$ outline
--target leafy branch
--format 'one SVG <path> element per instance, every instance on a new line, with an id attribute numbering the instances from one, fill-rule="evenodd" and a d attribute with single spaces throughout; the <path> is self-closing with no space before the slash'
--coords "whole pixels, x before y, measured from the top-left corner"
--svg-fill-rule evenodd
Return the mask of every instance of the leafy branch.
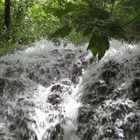
<path id="1" fill-rule="evenodd" d="M 138 19 L 140 16 L 140 14 L 128 22 L 122 25 L 122 27 L 126 26 Z"/>

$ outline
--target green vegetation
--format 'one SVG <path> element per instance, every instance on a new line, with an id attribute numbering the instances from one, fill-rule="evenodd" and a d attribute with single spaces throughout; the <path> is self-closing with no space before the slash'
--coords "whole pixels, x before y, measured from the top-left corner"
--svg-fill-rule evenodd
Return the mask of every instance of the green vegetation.
<path id="1" fill-rule="evenodd" d="M 0 24 L 0 53 L 2 53 L 13 49 L 13 46 L 21 46 L 25 44 L 28 44 L 36 40 L 43 38 L 51 39 L 54 41 L 60 41 L 58 40 L 64 37 L 66 41 L 70 41 L 76 44 L 80 44 L 85 42 L 89 42 L 87 49 L 90 49 L 95 56 L 96 54 L 100 60 L 103 57 L 107 49 L 109 49 L 109 40 L 113 38 L 124 41 L 131 42 L 138 42 L 140 39 L 140 5 L 139 0 L 60 0 L 10 0 L 0 0 L 0 17 L 1 15 Z"/>

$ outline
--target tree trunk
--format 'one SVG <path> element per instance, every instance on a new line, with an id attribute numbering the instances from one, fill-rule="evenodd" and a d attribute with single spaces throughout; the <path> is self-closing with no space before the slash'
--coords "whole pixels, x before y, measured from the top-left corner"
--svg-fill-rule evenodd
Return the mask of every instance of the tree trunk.
<path id="1" fill-rule="evenodd" d="M 11 19 L 10 14 L 10 0 L 5 0 L 5 15 L 4 19 L 5 17 L 4 24 L 6 28 L 6 30 L 8 30 L 10 25 L 10 17 Z"/>

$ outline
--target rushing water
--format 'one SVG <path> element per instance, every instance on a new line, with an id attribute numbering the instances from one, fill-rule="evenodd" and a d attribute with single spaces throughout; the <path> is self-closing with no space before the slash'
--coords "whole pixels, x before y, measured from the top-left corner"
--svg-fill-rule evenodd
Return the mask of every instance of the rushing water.
<path id="1" fill-rule="evenodd" d="M 0 120 L 0 140 L 66 140 L 77 140 L 78 138 L 76 134 L 77 122 L 77 117 L 78 109 L 81 105 L 79 98 L 80 93 L 78 91 L 82 73 L 83 69 L 87 67 L 87 60 L 91 57 L 85 52 L 86 48 L 82 47 L 76 47 L 71 44 L 65 48 L 63 45 L 58 47 L 54 46 L 51 42 L 43 40 L 36 43 L 31 47 L 13 54 L 5 56 L 0 59 L 0 85 L 1 99 Z"/>
<path id="2" fill-rule="evenodd" d="M 117 41 L 112 41 L 110 50 L 106 54 L 103 59 L 99 62 L 88 52 L 84 46 L 77 47 L 70 44 L 66 47 L 62 45 L 58 47 L 54 46 L 50 41 L 43 40 L 35 43 L 33 46 L 21 51 L 0 58 L 0 136 L 0 140 L 140 140 L 140 110 L 139 106 L 140 100 L 140 50 L 137 45 L 133 45 L 123 44 Z"/>

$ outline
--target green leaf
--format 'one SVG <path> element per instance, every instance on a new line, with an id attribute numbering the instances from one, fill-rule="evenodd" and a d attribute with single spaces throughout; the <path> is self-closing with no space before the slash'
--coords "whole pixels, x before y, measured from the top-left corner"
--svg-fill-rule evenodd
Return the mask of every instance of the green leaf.
<path id="1" fill-rule="evenodd" d="M 53 13 L 55 16 L 60 17 L 61 17 L 69 13 L 77 10 L 77 8 L 76 10 L 77 5 L 70 2 L 68 2 L 68 4 L 67 2 L 63 8 L 53 8 L 49 7 L 48 6 L 47 11 Z"/>
<path id="2" fill-rule="evenodd" d="M 76 10 L 77 9 L 77 5 L 73 3 L 69 2 L 65 5 L 65 9 L 67 12 L 71 12 Z"/>
<path id="3" fill-rule="evenodd" d="M 91 32 L 92 34 L 93 27 L 86 27 L 83 33 L 84 36 L 86 36 L 90 34 Z"/>
<path id="4" fill-rule="evenodd" d="M 66 14 L 66 13 L 65 9 L 56 8 L 48 7 L 46 11 L 49 13 L 51 13 L 58 17 L 60 17 Z"/>
<path id="5" fill-rule="evenodd" d="M 70 26 L 66 25 L 64 26 L 63 27 L 56 30 L 51 36 L 51 38 L 58 37 L 62 37 L 63 38 L 70 34 L 70 33 L 72 30 L 72 28 Z"/>
<path id="6" fill-rule="evenodd" d="M 122 39 L 126 39 L 126 36 L 124 35 L 126 35 L 124 30 L 119 23 L 114 22 L 114 24 L 112 21 L 111 23 L 107 23 L 106 25 L 106 29 L 105 30 L 108 36 L 113 37 L 111 38 Z"/>
<path id="7" fill-rule="evenodd" d="M 55 16 L 60 17 L 61 17 L 67 14 L 66 10 L 64 9 L 57 9 L 54 13 Z"/>
<path id="8" fill-rule="evenodd" d="M 104 35 L 100 36 L 93 34 L 89 42 L 88 48 L 86 48 L 92 51 L 90 52 L 92 52 L 94 56 L 98 55 L 98 59 L 101 59 L 104 55 L 107 49 L 108 51 L 109 47 L 109 41 L 108 37 Z"/>
<path id="9" fill-rule="evenodd" d="M 91 17 L 104 20 L 108 19 L 110 16 L 109 17 L 109 12 L 106 11 L 102 9 L 98 8 L 93 8 L 89 10 L 88 13 Z"/>

